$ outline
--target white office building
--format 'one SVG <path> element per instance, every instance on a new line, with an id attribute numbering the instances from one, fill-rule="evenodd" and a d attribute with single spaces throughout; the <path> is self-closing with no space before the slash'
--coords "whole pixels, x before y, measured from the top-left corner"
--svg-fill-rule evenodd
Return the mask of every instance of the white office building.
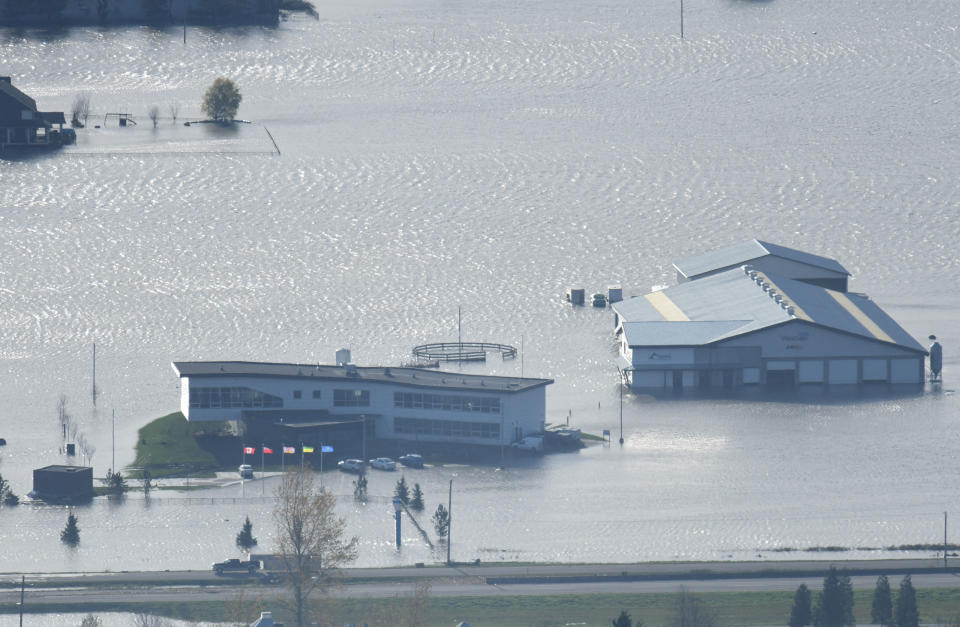
<path id="1" fill-rule="evenodd" d="M 837 261 L 755 240 L 675 263 L 680 284 L 614 304 L 615 327 L 620 349 L 620 367 L 629 386 L 639 389 L 730 389 L 753 385 L 894 384 L 920 385 L 924 382 L 926 350 L 866 295 L 847 292 L 848 273 Z"/>
<path id="2" fill-rule="evenodd" d="M 545 430 L 545 388 L 554 381 L 547 379 L 483 376 L 415 368 L 361 367 L 350 364 L 330 365 L 219 361 L 215 362 L 173 362 L 173 368 L 181 380 L 181 411 L 189 422 L 233 421 L 248 441 L 277 444 L 312 444 L 341 442 L 354 448 L 361 438 L 371 439 L 506 446 L 530 434 Z"/>

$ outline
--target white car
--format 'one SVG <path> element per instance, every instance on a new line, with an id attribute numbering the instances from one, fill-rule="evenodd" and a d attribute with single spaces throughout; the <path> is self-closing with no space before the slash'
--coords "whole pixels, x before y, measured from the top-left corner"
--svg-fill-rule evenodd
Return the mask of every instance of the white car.
<path id="1" fill-rule="evenodd" d="M 380 457 L 382 458 L 377 458 L 370 461 L 371 467 L 382 470 L 392 471 L 396 469 L 396 462 L 390 458 L 384 457 Z"/>
<path id="2" fill-rule="evenodd" d="M 238 471 L 242 479 L 243 478 L 254 478 L 254 473 L 252 465 L 247 464 L 243 464 L 239 466 Z"/>
<path id="3" fill-rule="evenodd" d="M 345 459 L 338 462 L 338 469 L 345 472 L 352 472 L 359 473 L 363 472 L 364 466 L 364 461 L 357 459 Z"/>

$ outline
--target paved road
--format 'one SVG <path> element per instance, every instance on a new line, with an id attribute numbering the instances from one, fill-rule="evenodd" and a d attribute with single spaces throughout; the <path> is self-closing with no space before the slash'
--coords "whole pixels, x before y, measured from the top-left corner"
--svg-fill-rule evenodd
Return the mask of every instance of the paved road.
<path id="1" fill-rule="evenodd" d="M 347 584 L 334 590 L 334 596 L 354 598 L 383 598 L 409 594 L 416 580 L 432 578 L 431 596 L 500 596 L 652 593 L 673 592 L 682 587 L 699 592 L 791 591 L 802 583 L 818 587 L 829 562 L 777 562 L 772 563 L 686 563 L 615 565 L 482 566 L 346 570 Z M 227 601 L 252 592 L 247 575 L 217 577 L 207 572 L 178 572 L 55 574 L 33 575 L 27 580 L 45 587 L 29 587 L 25 602 L 80 606 L 85 603 L 181 602 L 210 600 Z M 915 586 L 923 588 L 960 588 L 960 572 L 944 572 L 941 560 L 889 560 L 838 563 L 849 571 L 854 588 L 873 589 L 878 573 L 888 574 L 896 585 L 898 575 L 911 572 Z M 281 586 L 255 584 L 256 594 L 268 599 L 287 594 Z M 19 590 L 9 587 L 0 590 L 0 604 L 12 604 L 18 600 Z M 8 584 L 19 581 L 19 576 L 3 575 L 0 580 Z"/>
<path id="2" fill-rule="evenodd" d="M 475 581 L 450 582 L 444 581 L 432 583 L 430 594 L 435 597 L 472 596 L 482 597 L 605 594 L 672 593 L 682 586 L 691 591 L 700 592 L 793 591 L 803 582 L 814 587 L 820 584 L 820 578 L 788 576 L 790 577 L 710 579 L 621 581 L 603 582 L 564 582 L 491 585 Z M 39 588 L 27 590 L 25 604 L 36 603 L 67 605 L 80 608 L 85 604 L 156 602 L 177 603 L 200 601 L 231 601 L 243 594 L 249 597 L 251 588 L 225 585 L 215 587 L 185 586 L 151 587 L 117 590 L 62 588 Z M 412 583 L 379 582 L 347 585 L 334 590 L 333 596 L 347 598 L 379 598 L 409 595 L 414 587 Z M 960 588 L 960 575 L 942 573 L 913 576 L 914 585 L 919 588 Z M 856 589 L 872 589 L 876 582 L 875 576 L 855 576 L 850 579 Z M 275 586 L 257 589 L 266 601 L 286 596 L 286 590 Z M 7 589 L 0 592 L 0 604 L 15 604 L 19 599 L 19 590 Z"/>

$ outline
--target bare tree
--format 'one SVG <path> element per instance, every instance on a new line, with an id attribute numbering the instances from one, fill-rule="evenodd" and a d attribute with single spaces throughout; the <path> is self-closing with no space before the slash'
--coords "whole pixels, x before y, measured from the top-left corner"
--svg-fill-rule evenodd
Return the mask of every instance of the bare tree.
<path id="1" fill-rule="evenodd" d="M 173 122 L 175 124 L 177 120 L 179 114 L 180 106 L 179 102 L 175 102 L 169 105 L 169 112 Z"/>
<path id="2" fill-rule="evenodd" d="M 159 114 L 160 116 L 160 110 L 158 106 L 153 105 L 148 108 L 148 116 L 152 123 L 154 128 L 156 128 L 158 124 Z"/>
<path id="3" fill-rule="evenodd" d="M 333 495 L 315 484 L 313 472 L 309 467 L 287 470 L 277 492 L 277 505 L 273 515 L 277 530 L 279 549 L 285 572 L 285 581 L 291 589 L 297 627 L 306 625 L 309 600 L 313 593 L 327 589 L 335 581 L 340 567 L 356 559 L 358 538 L 344 539 L 346 521 L 334 515 L 336 501 Z"/>
<path id="4" fill-rule="evenodd" d="M 71 109 L 72 118 L 71 123 L 75 126 L 85 126 L 90 112 L 90 94 L 82 92 L 75 96 Z"/>
<path id="5" fill-rule="evenodd" d="M 673 620 L 669 623 L 670 627 L 716 627 L 717 623 L 716 617 L 705 605 L 702 600 L 685 588 L 681 588 L 678 594 L 676 602 L 676 614 Z"/>
<path id="6" fill-rule="evenodd" d="M 134 627 L 171 627 L 171 623 L 166 619 L 162 617 L 149 614 L 144 612 L 141 612 L 134 615 L 133 623 Z"/>
<path id="7" fill-rule="evenodd" d="M 408 598 L 402 613 L 397 624 L 403 627 L 421 627 L 428 624 L 428 618 L 431 584 L 426 581 L 421 581 L 416 583 L 411 595 Z"/>

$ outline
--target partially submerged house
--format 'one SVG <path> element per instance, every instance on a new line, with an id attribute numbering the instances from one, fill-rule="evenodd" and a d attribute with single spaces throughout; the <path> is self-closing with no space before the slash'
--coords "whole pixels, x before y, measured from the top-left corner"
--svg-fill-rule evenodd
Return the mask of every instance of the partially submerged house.
<path id="1" fill-rule="evenodd" d="M 62 136 L 63 126 L 66 122 L 63 112 L 43 112 L 39 111 L 35 100 L 13 86 L 10 76 L 0 76 L 0 150 L 9 147 L 58 145 Z M 53 129 L 54 125 L 58 126 L 57 131 Z"/>
<path id="2" fill-rule="evenodd" d="M 871 383 L 921 385 L 924 380 L 926 350 L 866 295 L 847 292 L 848 273 L 836 260 L 754 240 L 677 262 L 679 284 L 615 304 L 615 327 L 620 349 L 620 368 L 628 385 L 636 389 L 735 389 L 743 386 L 854 385 Z"/>

